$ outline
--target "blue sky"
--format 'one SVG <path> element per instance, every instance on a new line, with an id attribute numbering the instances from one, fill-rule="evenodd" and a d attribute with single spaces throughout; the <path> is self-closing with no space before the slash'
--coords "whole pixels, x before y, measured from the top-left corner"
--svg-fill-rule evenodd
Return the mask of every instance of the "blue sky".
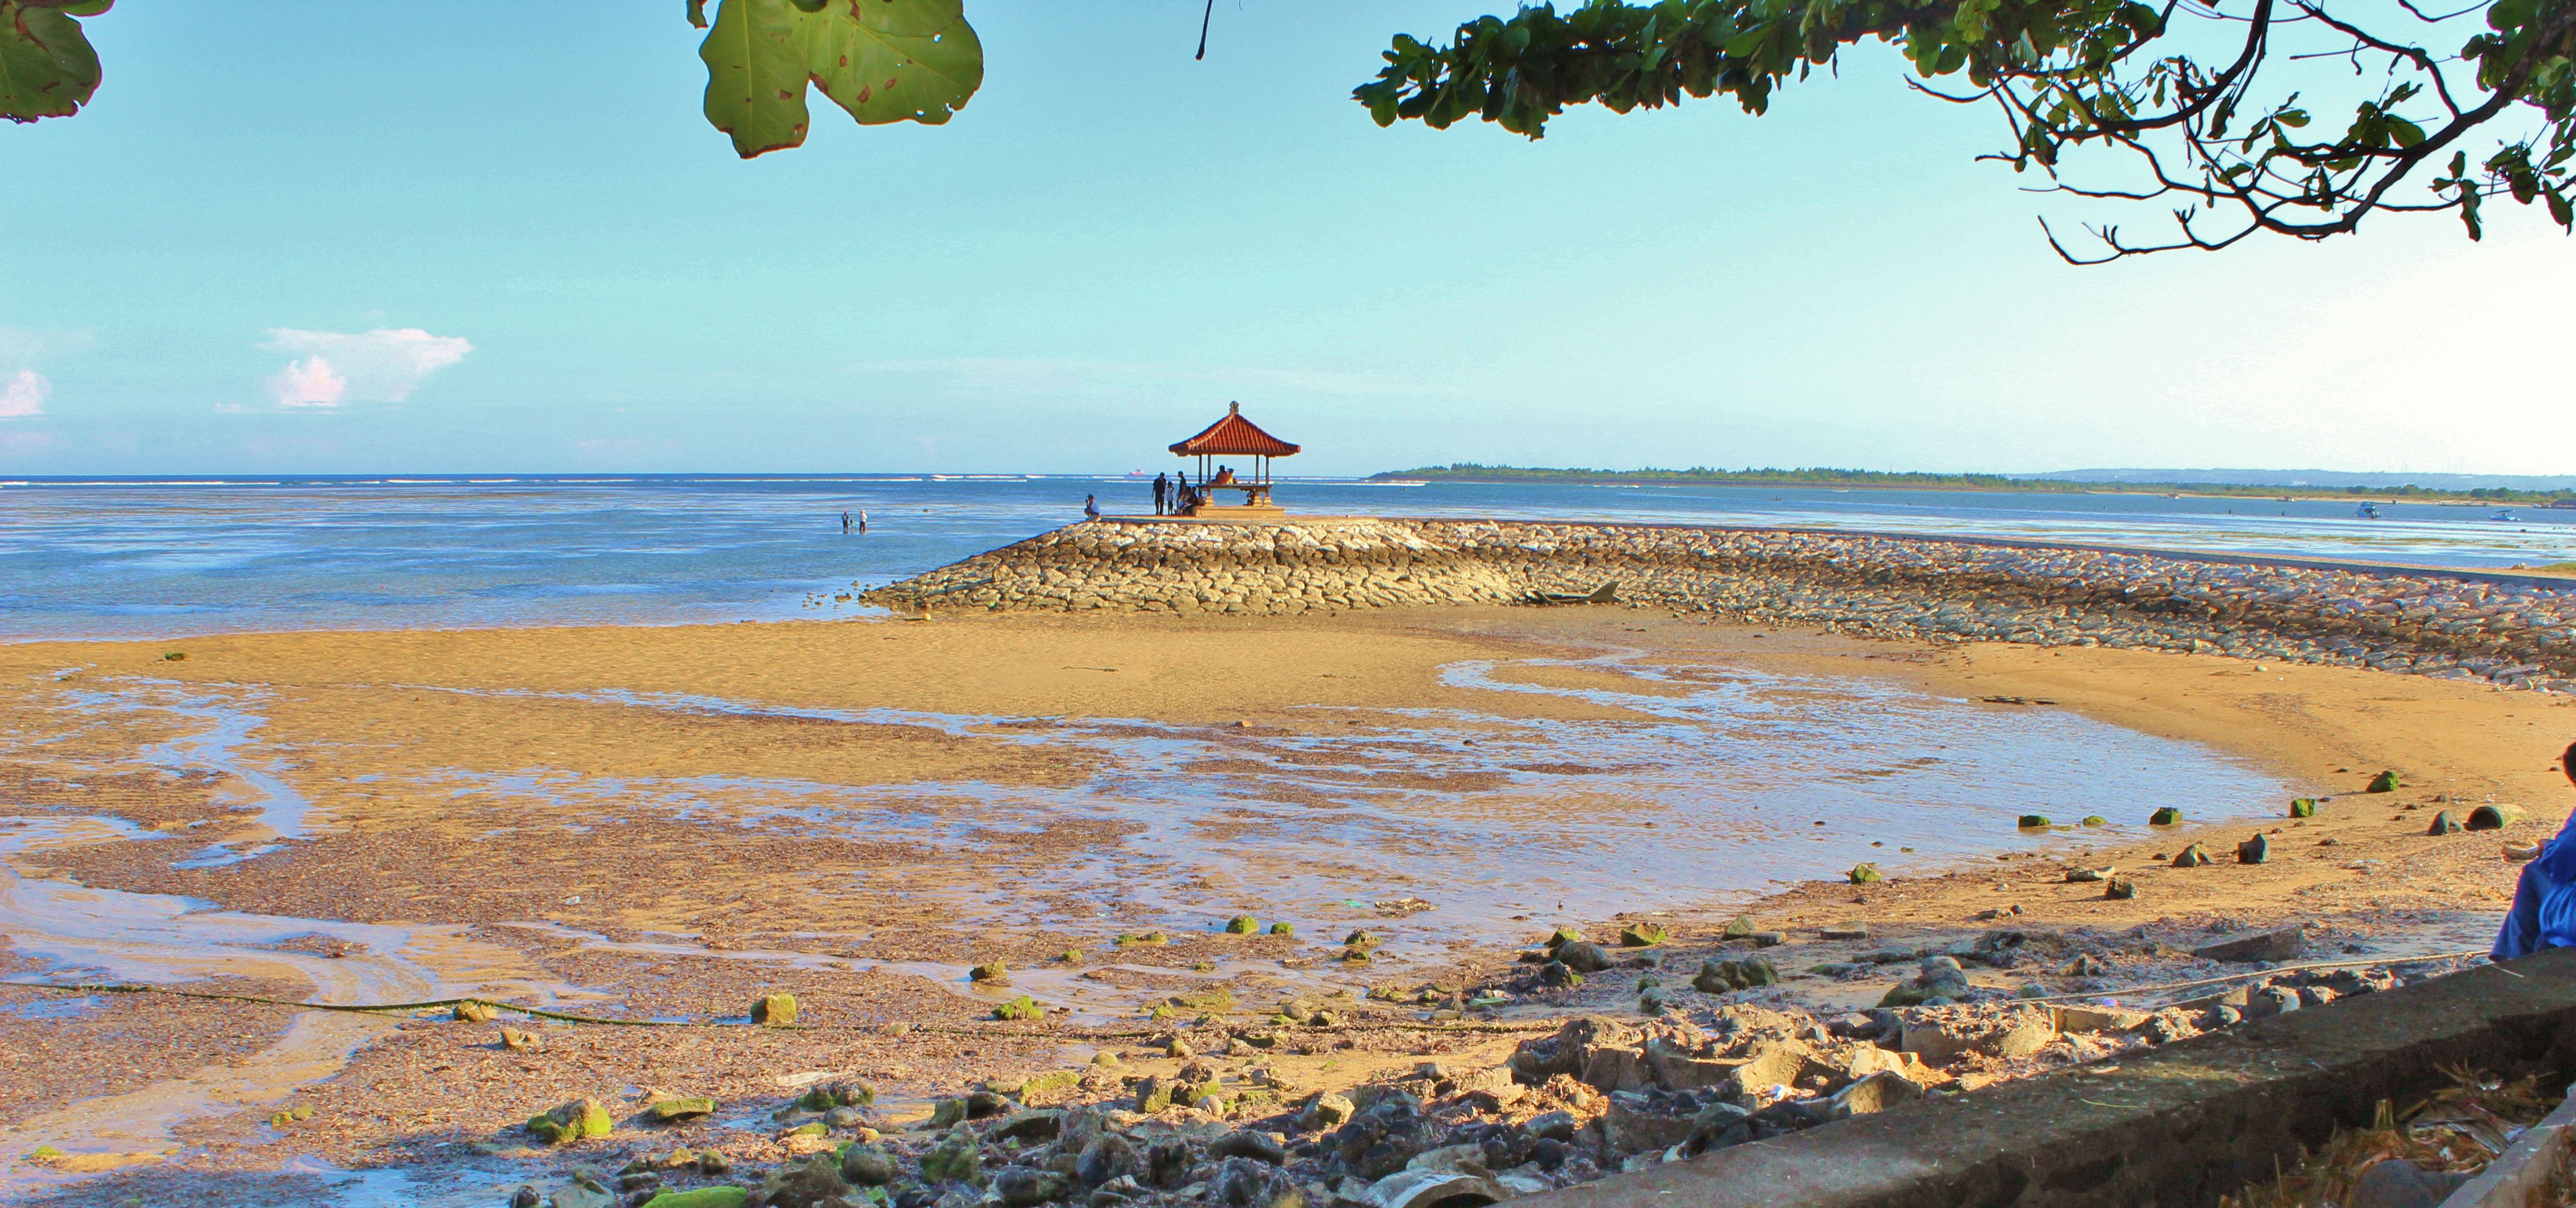
<path id="1" fill-rule="evenodd" d="M 127 0 L 89 23 L 107 83 L 83 116 L 0 131 L 0 415 L 0 474 L 454 471 L 1117 471 L 1165 464 L 1161 447 L 1215 418 L 1227 400 L 1310 451 L 1282 469 L 1349 474 L 1427 463 L 1813 465 L 2003 471 L 2125 464 L 2564 474 L 2576 409 L 2547 349 L 2564 344 L 2571 242 L 2511 205 L 2477 246 L 2448 217 L 2379 222 L 2361 238 L 2067 268 L 2046 249 L 2032 216 L 2081 214 L 1972 157 L 2000 141 L 1995 117 L 1908 95 L 1891 54 L 1867 48 L 1752 119 L 1722 101 L 1624 117 L 1579 109 L 1535 145 L 1486 125 L 1379 130 L 1347 96 L 1393 32 L 1434 35 L 1493 6 L 1457 0 L 1220 0 L 1209 59 L 1192 62 L 1200 9 L 1192 0 L 968 1 L 989 60 L 984 91 L 947 127 L 856 127 L 819 99 L 808 145 L 745 164 L 698 114 L 703 71 L 679 0 L 380 4 Z"/>

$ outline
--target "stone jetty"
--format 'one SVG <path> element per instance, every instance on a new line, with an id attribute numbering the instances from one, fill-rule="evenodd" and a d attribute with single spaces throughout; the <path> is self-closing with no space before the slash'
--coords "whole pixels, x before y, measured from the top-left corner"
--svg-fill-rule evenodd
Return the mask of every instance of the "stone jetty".
<path id="1" fill-rule="evenodd" d="M 2496 583 L 2426 571 L 2248 565 L 2162 554 L 1779 530 L 1539 522 L 1370 519 L 1227 525 L 1104 520 L 1075 524 L 866 593 L 862 599 L 902 610 L 1170 612 L 1179 614 L 1294 615 L 1405 607 L 1526 604 L 1542 593 L 1582 594 L 1616 581 L 1620 603 L 1747 623 L 1797 625 L 1867 636 L 2194 651 L 2291 662 L 2334 664 L 2576 692 L 2576 584 Z"/>

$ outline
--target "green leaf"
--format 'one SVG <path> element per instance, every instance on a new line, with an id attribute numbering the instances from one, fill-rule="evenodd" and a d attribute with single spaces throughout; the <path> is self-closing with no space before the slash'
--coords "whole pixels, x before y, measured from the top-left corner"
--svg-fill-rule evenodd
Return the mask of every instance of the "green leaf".
<path id="1" fill-rule="evenodd" d="M 693 28 L 703 29 L 708 28 L 708 22 L 705 16 L 705 8 L 706 0 L 687 0 L 687 14 L 689 22 Z"/>
<path id="2" fill-rule="evenodd" d="M 897 37 L 922 37 L 941 33 L 963 22 L 962 0 L 849 0 L 847 12 L 863 26 L 879 33 Z"/>
<path id="3" fill-rule="evenodd" d="M 105 14 L 112 6 L 113 0 L 76 0 L 61 5 L 61 11 L 68 15 L 76 17 L 87 17 Z"/>
<path id="4" fill-rule="evenodd" d="M 731 135 L 737 153 L 747 160 L 770 151 L 802 145 L 810 122 L 806 101 L 808 24 L 817 20 L 796 12 L 786 0 L 721 0 L 714 25 L 699 52 L 710 73 L 703 109 L 712 126 Z"/>
<path id="5" fill-rule="evenodd" d="M 908 120 L 934 125 L 943 123 L 974 96 L 983 78 L 983 59 L 978 38 L 961 17 L 935 33 L 917 36 L 891 35 L 865 19 L 862 15 L 891 7 L 890 0 L 846 0 L 813 22 L 807 46 L 809 73 L 825 94 L 861 124 L 879 124 Z M 938 0 L 923 0 L 926 7 L 938 7 Z"/>
<path id="6" fill-rule="evenodd" d="M 0 0 L 0 117 L 27 123 L 42 118 L 72 116 L 91 99 L 101 79 L 99 61 L 76 20 L 62 9 L 28 7 L 15 0 Z"/>

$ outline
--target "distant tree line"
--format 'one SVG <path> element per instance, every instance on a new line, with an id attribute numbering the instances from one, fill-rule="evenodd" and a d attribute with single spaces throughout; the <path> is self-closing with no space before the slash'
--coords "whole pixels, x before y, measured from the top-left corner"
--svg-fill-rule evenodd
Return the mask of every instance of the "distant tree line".
<path id="1" fill-rule="evenodd" d="M 1644 468 L 1627 470 L 1494 466 L 1461 461 L 1444 467 L 1423 467 L 1371 475 L 1369 480 L 1438 480 L 1500 482 L 1534 480 L 1601 482 L 1683 482 L 1729 485 L 1904 487 L 1931 489 L 2075 493 L 2110 492 L 2187 494 L 2226 497 L 2278 498 L 2298 494 L 2434 501 L 2452 500 L 2576 506 L 2576 488 L 2541 491 L 2497 487 L 2455 490 L 2410 485 L 2379 487 L 2355 485 L 2346 487 L 2189 483 L 2096 482 L 1986 474 L 1872 471 L 1830 468 L 1752 468 L 1729 470 L 1707 467 L 1680 469 Z"/>

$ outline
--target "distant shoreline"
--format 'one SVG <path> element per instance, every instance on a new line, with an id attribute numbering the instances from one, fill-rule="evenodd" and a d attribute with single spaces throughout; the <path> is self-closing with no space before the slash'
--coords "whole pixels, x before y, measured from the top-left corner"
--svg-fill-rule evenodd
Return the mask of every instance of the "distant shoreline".
<path id="1" fill-rule="evenodd" d="M 2459 490 L 2413 486 L 2345 487 L 2086 481 L 1979 474 L 1855 471 L 1830 469 L 1666 470 L 1609 470 L 1500 466 L 1457 463 L 1450 466 L 1381 472 L 1359 480 L 1366 482 L 1415 481 L 1507 485 L 1524 482 L 1578 482 L 1605 485 L 1706 485 L 1757 487 L 1959 491 L 2009 493 L 2152 495 L 2311 501 L 2553 505 L 2576 508 L 2576 490 L 2539 491 L 2500 487 Z"/>

